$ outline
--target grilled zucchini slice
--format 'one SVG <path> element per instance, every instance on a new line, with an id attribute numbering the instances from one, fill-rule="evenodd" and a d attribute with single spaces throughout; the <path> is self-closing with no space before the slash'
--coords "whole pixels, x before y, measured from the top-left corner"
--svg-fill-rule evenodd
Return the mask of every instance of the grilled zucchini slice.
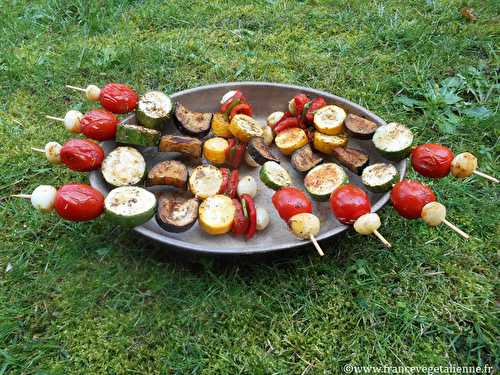
<path id="1" fill-rule="evenodd" d="M 229 129 L 234 137 L 238 138 L 241 142 L 247 142 L 253 137 L 258 137 L 262 136 L 263 132 L 261 127 L 256 120 L 249 116 L 242 114 L 237 114 L 231 120 Z"/>
<path id="2" fill-rule="evenodd" d="M 334 163 L 324 163 L 310 170 L 304 178 L 304 185 L 307 191 L 315 200 L 322 201 L 327 201 L 329 198 L 332 192 L 342 185 L 348 183 L 349 181 L 348 177 L 344 170 L 338 165 Z"/>
<path id="3" fill-rule="evenodd" d="M 327 135 L 315 130 L 313 138 L 313 146 L 316 150 L 325 154 L 332 154 L 335 147 L 346 147 L 347 143 L 348 143 L 348 139 L 346 135 L 342 133 L 337 135 Z"/>
<path id="4" fill-rule="evenodd" d="M 299 128 L 290 128 L 282 131 L 283 132 L 278 133 L 274 140 L 276 145 L 281 152 L 286 155 L 290 155 L 294 151 L 300 148 L 309 142 L 306 134 L 303 129 Z"/>
<path id="5" fill-rule="evenodd" d="M 118 187 L 120 186 L 135 185 L 139 183 L 144 177 L 146 170 L 146 163 L 144 158 L 139 151 L 131 147 L 117 147 L 106 156 L 101 166 L 101 171 L 104 178 L 108 184 Z"/>
<path id="6" fill-rule="evenodd" d="M 327 105 L 317 110 L 314 115 L 314 127 L 320 132 L 324 134 L 331 135 L 336 135 L 342 133 L 344 120 L 346 119 L 346 112 L 340 107 L 333 105 Z"/>
<path id="7" fill-rule="evenodd" d="M 189 187 L 191 192 L 198 198 L 205 199 L 209 197 L 217 194 L 220 190 L 223 180 L 222 174 L 218 168 L 214 166 L 210 165 L 200 165 L 193 170 L 191 175 L 189 179 Z"/>
<path id="8" fill-rule="evenodd" d="M 405 158 L 410 154 L 413 141 L 413 133 L 405 126 L 394 122 L 378 127 L 373 136 L 373 143 L 381 155 L 387 159 L 394 161 L 399 161 Z"/>
<path id="9" fill-rule="evenodd" d="M 364 169 L 361 176 L 362 182 L 369 190 L 379 193 L 388 191 L 393 188 L 391 187 L 398 182 L 400 177 L 398 172 L 395 166 L 391 164 L 385 163 L 378 163 L 371 165 Z"/>
<path id="10" fill-rule="evenodd" d="M 105 199 L 105 209 L 106 217 L 112 221 L 122 226 L 133 227 L 144 224 L 155 214 L 157 201 L 155 195 L 148 191 L 140 187 L 134 186 L 124 186 L 113 189 L 109 192 Z"/>
<path id="11" fill-rule="evenodd" d="M 199 211 L 199 224 L 202 229 L 209 234 L 216 235 L 224 234 L 230 231 L 235 215 L 235 207 L 230 197 L 223 195 L 214 195 L 216 196 L 209 197 L 200 204 Z"/>
<path id="12" fill-rule="evenodd" d="M 137 125 L 129 124 L 118 124 L 116 132 L 115 139 L 117 143 L 122 144 L 133 145 L 147 147 L 157 147 L 160 140 L 161 134 L 158 130 L 152 129 Z"/>
<path id="13" fill-rule="evenodd" d="M 137 107 L 136 112 L 137 119 L 140 124 L 145 127 L 154 129 L 161 130 L 169 118 L 173 105 L 171 99 L 164 93 L 157 91 L 152 91 L 143 95 L 140 100 Z"/>
<path id="14" fill-rule="evenodd" d="M 284 187 L 291 186 L 292 182 L 291 178 L 287 170 L 274 161 L 267 161 L 261 168 L 259 173 L 261 181 L 267 186 L 273 190 L 277 190 Z"/>

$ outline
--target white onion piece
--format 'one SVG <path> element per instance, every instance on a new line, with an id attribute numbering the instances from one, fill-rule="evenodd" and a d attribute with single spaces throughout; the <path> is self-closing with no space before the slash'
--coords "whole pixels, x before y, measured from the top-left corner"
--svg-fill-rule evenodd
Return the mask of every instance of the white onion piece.
<path id="1" fill-rule="evenodd" d="M 262 207 L 258 206 L 256 208 L 256 229 L 260 231 L 265 229 L 268 225 L 270 221 L 269 215 L 266 209 Z"/>
<path id="2" fill-rule="evenodd" d="M 285 112 L 278 111 L 270 114 L 267 118 L 267 125 L 270 126 L 274 126 L 278 120 L 279 120 L 283 117 L 284 113 Z"/>
<path id="3" fill-rule="evenodd" d="M 252 198 L 256 195 L 257 191 L 257 184 L 255 180 L 252 176 L 244 176 L 239 182 L 237 188 L 237 193 L 239 197 L 243 194 L 247 194 L 251 196 Z"/>
<path id="4" fill-rule="evenodd" d="M 293 97 L 289 102 L 288 104 L 289 112 L 294 116 L 296 116 L 296 109 L 295 100 Z"/>
<path id="5" fill-rule="evenodd" d="M 445 220 L 446 214 L 446 207 L 440 203 L 435 201 L 427 204 L 422 208 L 421 215 L 422 219 L 430 226 L 436 226 L 440 224 Z"/>
<path id="6" fill-rule="evenodd" d="M 100 92 L 100 88 L 95 85 L 89 85 L 86 87 L 85 94 L 88 100 L 93 101 L 97 101 L 99 100 Z"/>
<path id="7" fill-rule="evenodd" d="M 229 101 L 236 93 L 236 91 L 234 90 L 230 90 L 232 91 L 229 91 L 225 94 L 224 95 L 221 100 L 220 104 L 223 104 Z"/>
<path id="8" fill-rule="evenodd" d="M 60 152 L 62 148 L 62 147 L 59 143 L 51 141 L 46 144 L 44 148 L 45 154 L 48 161 L 52 164 L 61 164 L 62 162 L 60 156 Z"/>
<path id="9" fill-rule="evenodd" d="M 369 235 L 374 233 L 381 225 L 381 221 L 379 216 L 375 213 L 369 213 L 361 216 L 354 222 L 354 229 L 359 233 L 363 235 Z"/>
<path id="10" fill-rule="evenodd" d="M 31 202 L 33 207 L 38 210 L 44 212 L 48 212 L 54 210 L 54 205 L 56 198 L 57 193 L 57 189 L 52 186 L 48 185 L 40 185 L 32 192 L 31 197 Z"/>
<path id="11" fill-rule="evenodd" d="M 269 146 L 273 143 L 274 137 L 273 131 L 270 126 L 266 126 L 263 130 L 263 135 L 264 143 Z"/>
<path id="12" fill-rule="evenodd" d="M 66 114 L 64 118 L 64 125 L 67 130 L 73 133 L 79 133 L 81 132 L 80 121 L 83 117 L 83 114 L 80 112 L 75 110 L 71 110 L 66 113 Z"/>

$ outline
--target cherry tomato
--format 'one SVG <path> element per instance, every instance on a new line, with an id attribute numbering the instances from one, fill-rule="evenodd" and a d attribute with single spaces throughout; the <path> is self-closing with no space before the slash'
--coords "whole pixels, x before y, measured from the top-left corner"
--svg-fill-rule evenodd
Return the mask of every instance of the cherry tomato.
<path id="1" fill-rule="evenodd" d="M 60 152 L 61 161 L 71 170 L 81 172 L 86 172 L 100 168 L 101 165 L 104 158 L 104 153 L 102 148 L 96 143 L 90 140 L 84 139 L 72 139 L 64 144 Z"/>
<path id="2" fill-rule="evenodd" d="M 296 188 L 292 187 L 283 188 L 275 192 L 272 198 L 272 202 L 278 213 L 282 219 L 286 222 L 293 216 L 300 213 L 312 213 L 312 202 L 304 192 Z"/>
<path id="3" fill-rule="evenodd" d="M 271 126 L 272 129 L 274 130 L 280 123 L 289 118 L 294 117 L 291 113 L 291 112 L 288 111 L 284 113 L 282 117 Z"/>
<path id="4" fill-rule="evenodd" d="M 116 83 L 111 83 L 106 85 L 101 89 L 100 93 L 99 100 L 102 106 L 109 111 L 119 114 L 131 112 L 136 108 L 138 100 L 139 99 L 137 93 L 133 89 L 128 86 L 124 84 Z"/>
<path id="5" fill-rule="evenodd" d="M 103 109 L 95 109 L 85 114 L 85 115 L 80 121 L 81 132 L 87 137 L 99 141 L 111 140 L 115 137 L 116 129 L 119 122 L 118 118 L 112 113 Z"/>
<path id="6" fill-rule="evenodd" d="M 436 201 L 436 197 L 432 190 L 427 186 L 417 181 L 409 180 L 404 180 L 397 183 L 393 188 L 390 195 L 391 201 L 396 211 L 402 216 L 408 219 L 416 219 L 420 217 L 422 209 L 426 204 L 431 202 Z"/>
<path id="7" fill-rule="evenodd" d="M 441 178 L 447 176 L 451 167 L 451 163 L 454 157 L 453 152 L 447 147 L 437 144 L 424 144 L 418 146 L 412 151 L 411 160 L 413 168 L 420 174 L 426 177 L 435 178 Z"/>
<path id="8" fill-rule="evenodd" d="M 290 117 L 279 121 L 279 124 L 274 127 L 274 131 L 276 134 L 280 132 L 289 128 L 298 127 L 299 127 L 299 122 L 298 118 L 294 117 Z"/>
<path id="9" fill-rule="evenodd" d="M 317 97 L 312 100 L 310 107 L 309 105 L 309 107 L 305 116 L 305 122 L 310 125 L 314 124 L 313 123 L 315 110 L 316 111 L 325 106 L 326 106 L 326 102 L 324 98 L 322 97 Z"/>
<path id="10" fill-rule="evenodd" d="M 245 103 L 241 103 L 234 106 L 234 107 L 231 111 L 229 117 L 229 119 L 231 119 L 237 114 L 243 114 L 247 115 L 251 117 L 252 115 L 252 109 L 250 105 Z"/>
<path id="11" fill-rule="evenodd" d="M 347 184 L 340 187 L 333 192 L 330 197 L 330 206 L 334 214 L 341 223 L 346 224 L 352 224 L 361 216 L 371 212 L 371 204 L 367 194 L 363 190 L 356 186 L 351 184 Z"/>
<path id="12" fill-rule="evenodd" d="M 100 216 L 104 209 L 104 196 L 97 190 L 86 184 L 68 184 L 61 187 L 57 192 L 55 203 L 55 211 L 64 219 L 74 221 L 85 221 L 92 220 Z"/>

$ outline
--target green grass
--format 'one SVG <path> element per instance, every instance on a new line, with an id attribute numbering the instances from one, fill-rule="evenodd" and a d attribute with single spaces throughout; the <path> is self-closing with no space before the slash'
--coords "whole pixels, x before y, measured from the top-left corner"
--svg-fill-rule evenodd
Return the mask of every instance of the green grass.
<path id="1" fill-rule="evenodd" d="M 216 259 L 181 256 L 100 220 L 78 225 L 33 211 L 27 202 L 8 198 L 11 193 L 28 192 L 41 183 L 57 185 L 71 181 L 86 181 L 83 175 L 51 167 L 40 156 L 31 154 L 29 146 L 42 145 L 50 139 L 62 142 L 69 137 L 62 127 L 48 123 L 41 114 L 63 114 L 69 107 L 85 111 L 92 106 L 63 85 L 125 81 L 139 90 L 158 89 L 170 92 L 214 82 L 249 80 L 287 82 L 323 89 L 364 105 L 386 120 L 407 123 L 415 132 L 419 142 L 443 142 L 458 152 L 467 150 L 477 154 L 483 172 L 499 175 L 498 3 L 493 0 L 329 1 L 260 1 L 244 5 L 236 1 L 4 1 L 0 10 L 0 299 L 0 374 L 135 373 L 261 373 L 300 374 L 309 366 L 308 373 L 339 373 L 343 364 L 400 366 L 463 364 L 499 366 L 498 289 L 499 188 L 475 176 L 462 182 L 450 177 L 430 183 L 447 207 L 450 219 L 473 236 L 467 243 L 445 227 L 429 228 L 420 221 L 404 221 L 388 206 L 382 212 L 384 230 L 394 247 L 387 251 L 376 240 L 348 233 L 323 244 L 328 254 L 320 260 L 312 250 L 262 258 Z M 438 117 L 450 108 L 427 98 L 430 83 L 459 75 L 468 81 L 457 93 L 461 98 L 489 111 L 488 117 L 458 115 L 451 127 L 437 126 Z M 397 100 L 401 96 L 427 101 L 423 109 L 406 107 Z M 459 15 L 463 5 L 473 6 L 479 18 L 472 24 Z M 492 94 L 479 100 L 473 97 L 479 86 Z"/>

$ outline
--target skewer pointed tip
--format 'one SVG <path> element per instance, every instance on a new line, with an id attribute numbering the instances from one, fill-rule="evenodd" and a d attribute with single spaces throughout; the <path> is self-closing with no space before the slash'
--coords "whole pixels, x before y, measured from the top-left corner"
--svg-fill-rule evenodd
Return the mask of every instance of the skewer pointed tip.
<path id="1" fill-rule="evenodd" d="M 27 199 L 31 199 L 31 195 L 29 194 L 15 194 L 11 195 L 11 197 L 20 198 Z"/>
<path id="2" fill-rule="evenodd" d="M 469 235 L 456 226 L 445 219 L 444 221 L 443 221 L 445 225 L 446 225 L 460 235 L 465 239 L 467 240 L 471 237 Z"/>
<path id="3" fill-rule="evenodd" d="M 499 183 L 499 180 L 496 178 L 485 173 L 475 170 L 473 173 L 479 176 L 489 180 L 496 183 Z"/>
<path id="4" fill-rule="evenodd" d="M 32 147 L 31 146 L 31 150 L 35 152 L 44 153 L 45 153 L 45 150 L 43 149 Z"/>
<path id="5" fill-rule="evenodd" d="M 311 234 L 310 237 L 311 240 L 318 253 L 320 256 L 324 256 L 325 255 L 322 249 L 316 239 L 315 236 Z"/>

